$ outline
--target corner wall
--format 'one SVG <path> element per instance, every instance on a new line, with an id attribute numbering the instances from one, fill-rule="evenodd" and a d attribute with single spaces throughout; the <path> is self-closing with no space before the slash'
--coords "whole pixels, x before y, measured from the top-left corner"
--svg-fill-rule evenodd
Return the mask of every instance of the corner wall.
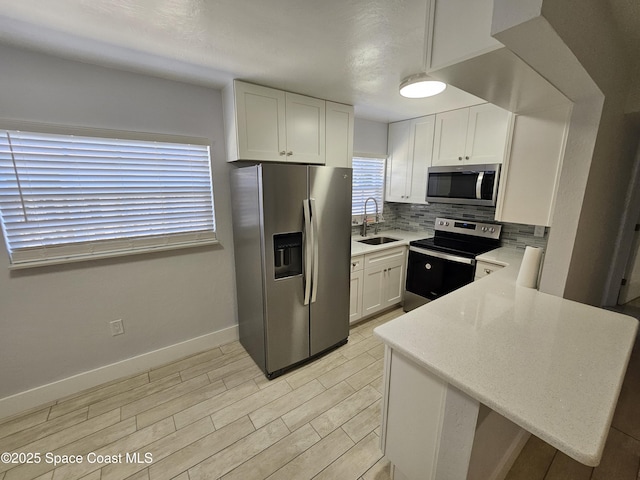
<path id="1" fill-rule="evenodd" d="M 620 230 L 633 162 L 631 127 L 624 115 L 630 76 L 628 65 L 612 19 L 605 3 L 598 0 L 546 0 L 528 1 L 494 0 L 493 35 L 548 80 L 574 103 L 558 194 L 541 282 L 542 291 L 593 305 L 603 305 L 613 262 L 614 249 Z"/>
<path id="2" fill-rule="evenodd" d="M 200 137 L 211 140 L 213 186 L 219 245 L 16 271 L 8 271 L 9 258 L 3 241 L 0 249 L 0 399 L 43 385 L 186 341 L 232 328 L 237 325 L 228 168 L 225 158 L 221 94 L 216 90 L 86 64 L 0 45 L 0 82 L 3 92 L 0 101 L 0 119 L 7 125 L 13 120 L 41 123 Z M 111 337 L 109 321 L 123 318 L 125 335 Z"/>

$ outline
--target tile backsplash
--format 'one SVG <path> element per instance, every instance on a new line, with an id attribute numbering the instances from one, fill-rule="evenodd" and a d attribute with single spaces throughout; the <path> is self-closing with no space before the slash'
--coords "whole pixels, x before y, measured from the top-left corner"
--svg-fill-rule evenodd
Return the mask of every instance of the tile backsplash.
<path id="1" fill-rule="evenodd" d="M 550 228 L 546 228 L 544 237 L 534 237 L 534 225 L 494 222 L 495 208 L 490 207 L 434 203 L 426 205 L 385 202 L 383 212 L 385 223 L 381 228 L 385 230 L 396 229 L 411 231 L 425 231 L 430 234 L 434 234 L 434 224 L 436 217 L 445 217 L 457 219 L 462 219 L 493 223 L 501 223 L 502 227 L 501 240 L 503 245 L 523 249 L 527 246 L 546 248 Z"/>

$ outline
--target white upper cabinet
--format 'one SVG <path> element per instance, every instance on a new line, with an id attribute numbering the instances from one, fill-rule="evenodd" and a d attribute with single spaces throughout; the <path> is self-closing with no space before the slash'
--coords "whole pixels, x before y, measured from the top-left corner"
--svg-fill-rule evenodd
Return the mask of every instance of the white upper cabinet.
<path id="1" fill-rule="evenodd" d="M 410 169 L 410 161 L 409 157 L 411 136 L 411 120 L 389 123 L 388 142 L 388 155 L 386 169 L 386 177 L 385 200 L 395 202 L 406 202 L 407 179 Z"/>
<path id="2" fill-rule="evenodd" d="M 494 50 L 500 48 L 502 44 L 490 36 L 493 10 L 493 0 L 432 0 L 435 4 L 433 11 L 433 15 L 430 70 L 436 70 Z"/>
<path id="3" fill-rule="evenodd" d="M 507 111 L 492 104 L 487 103 L 469 108 L 469 121 L 465 146 L 465 162 L 477 164 L 483 164 L 502 163 L 505 156 L 507 144 L 511 114 Z"/>
<path id="4" fill-rule="evenodd" d="M 510 152 L 501 173 L 498 202 L 495 217 L 497 221 L 536 225 L 552 226 L 552 217 L 565 147 L 571 111 L 571 106 L 560 106 L 532 113 L 515 116 Z"/>
<path id="5" fill-rule="evenodd" d="M 325 100 L 318 99 L 242 82 L 235 81 L 223 90 L 224 111 L 228 161 L 244 160 L 259 161 L 271 161 L 319 164 L 325 164 L 326 134 L 325 136 L 326 121 Z"/>
<path id="6" fill-rule="evenodd" d="M 299 163 L 314 164 L 325 164 L 325 102 L 326 101 L 286 92 L 286 153 L 287 161 Z"/>
<path id="7" fill-rule="evenodd" d="M 454 165 L 464 160 L 465 148 L 469 115 L 469 108 L 462 109 L 436 114 L 435 123 L 434 149 L 433 151 L 432 166 Z"/>
<path id="8" fill-rule="evenodd" d="M 394 202 L 415 203 L 425 203 L 427 170 L 431 164 L 431 159 L 433 144 L 435 117 L 433 115 L 389 124 L 389 134 L 388 141 L 389 155 L 387 161 L 386 184 L 385 200 Z"/>
<path id="9" fill-rule="evenodd" d="M 227 135 L 228 160 L 286 161 L 286 124 L 285 117 L 286 113 L 285 92 L 274 89 L 235 81 L 225 92 L 225 115 Z"/>
<path id="10" fill-rule="evenodd" d="M 508 141 L 509 125 L 511 113 L 491 104 L 483 104 L 476 106 L 440 113 L 435 116 L 435 131 L 433 151 L 432 166 L 445 166 L 471 164 L 481 164 L 502 163 L 504 158 Z"/>
<path id="11" fill-rule="evenodd" d="M 326 165 L 336 167 L 346 167 L 350 168 L 352 166 L 354 130 L 354 107 L 352 106 L 326 101 Z"/>

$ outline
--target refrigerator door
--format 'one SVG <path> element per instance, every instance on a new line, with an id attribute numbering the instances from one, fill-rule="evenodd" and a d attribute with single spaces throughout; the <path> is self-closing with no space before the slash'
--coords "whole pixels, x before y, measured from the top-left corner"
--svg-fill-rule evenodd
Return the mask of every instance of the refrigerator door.
<path id="1" fill-rule="evenodd" d="M 304 279 L 305 269 L 301 267 L 305 259 L 304 244 L 306 239 L 303 234 L 304 227 L 303 206 L 307 198 L 307 166 L 294 165 L 264 164 L 259 167 L 262 173 L 261 178 L 263 265 L 263 278 L 265 295 L 264 304 L 265 314 L 264 318 L 266 355 L 266 370 L 269 374 L 307 358 L 309 354 L 309 307 L 304 305 Z"/>
<path id="2" fill-rule="evenodd" d="M 311 209 L 314 245 L 311 254 L 313 258 L 313 280 L 311 296 L 310 329 L 310 344 L 311 356 L 319 353 L 347 338 L 349 330 L 350 251 L 351 245 L 351 185 L 352 179 L 351 168 L 309 167 L 309 198 Z"/>

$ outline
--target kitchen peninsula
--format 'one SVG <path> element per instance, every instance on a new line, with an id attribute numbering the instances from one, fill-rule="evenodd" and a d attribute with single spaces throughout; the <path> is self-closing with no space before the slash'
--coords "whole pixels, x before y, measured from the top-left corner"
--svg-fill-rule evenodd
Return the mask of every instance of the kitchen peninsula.
<path id="1" fill-rule="evenodd" d="M 599 463 L 638 327 L 635 319 L 516 285 L 520 259 L 499 248 L 477 259 L 507 265 L 502 269 L 377 328 L 374 333 L 385 343 L 385 401 L 383 413 L 382 450 L 395 467 L 395 479 L 475 478 L 473 454 L 490 435 L 481 435 L 481 424 L 488 419 L 482 408 L 537 436 L 581 463 L 593 466 Z M 497 476 L 505 465 L 487 469 Z M 505 462 L 508 452 L 498 462 Z"/>

